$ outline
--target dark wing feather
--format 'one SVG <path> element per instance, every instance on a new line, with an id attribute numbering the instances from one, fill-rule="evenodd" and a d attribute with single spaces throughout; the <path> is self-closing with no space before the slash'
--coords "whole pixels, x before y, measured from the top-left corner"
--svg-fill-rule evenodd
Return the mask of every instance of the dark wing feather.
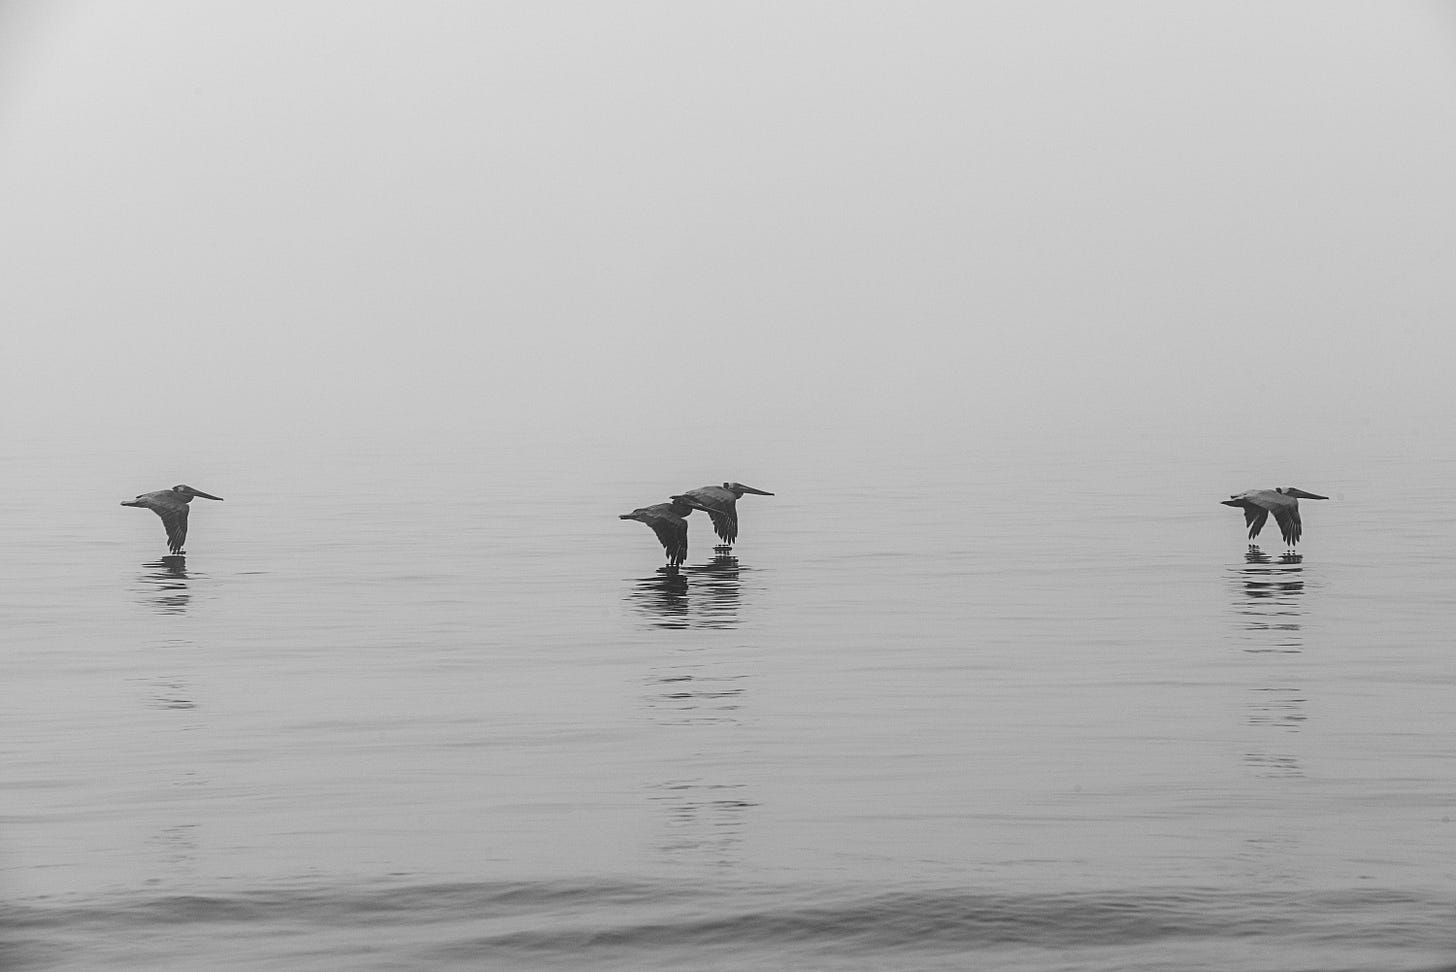
<path id="1" fill-rule="evenodd" d="M 666 552 L 669 564 L 679 565 L 686 559 L 688 551 L 687 538 L 688 526 L 686 520 L 676 517 L 659 516 L 652 519 L 649 524 L 661 542 Z"/>
<path id="2" fill-rule="evenodd" d="M 1298 542 L 1302 534 L 1302 522 L 1296 505 L 1274 511 L 1274 515 L 1281 531 L 1284 541 L 1291 546 Z"/>
<path id="3" fill-rule="evenodd" d="M 686 491 L 673 499 L 684 501 L 695 508 L 707 513 L 712 521 L 716 534 L 726 543 L 731 544 L 736 540 L 738 529 L 734 495 L 720 487 L 706 486 Z"/>
<path id="4" fill-rule="evenodd" d="M 736 540 L 738 525 L 735 510 L 730 509 L 726 511 L 712 510 L 707 511 L 717 535 L 727 544 L 731 544 Z"/>
<path id="5" fill-rule="evenodd" d="M 1246 523 L 1249 528 L 1248 539 L 1254 539 L 1260 533 L 1268 519 L 1269 511 L 1263 507 L 1246 501 L 1243 507 Z"/>
<path id="6" fill-rule="evenodd" d="M 181 554 L 187 533 L 188 515 L 188 506 L 182 505 L 166 509 L 156 507 L 152 508 L 162 520 L 167 533 L 169 549 L 174 554 Z"/>

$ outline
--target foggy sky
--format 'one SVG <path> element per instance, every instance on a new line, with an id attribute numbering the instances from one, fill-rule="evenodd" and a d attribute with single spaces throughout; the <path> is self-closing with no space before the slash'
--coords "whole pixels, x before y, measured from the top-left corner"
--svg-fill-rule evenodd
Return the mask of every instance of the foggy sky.
<path id="1" fill-rule="evenodd" d="M 0 415 L 20 435 L 127 434 L 159 417 L 195 431 L 492 429 L 681 420 L 725 408 L 740 427 L 895 428 L 933 416 L 975 427 L 1154 421 L 1200 429 L 1272 409 L 1298 423 L 1371 414 L 1423 422 L 1449 414 L 1456 302 L 1456 17 L 1435 3 L 1263 3 L 368 3 L 33 2 L 0 7 L 0 255 L 5 265 Z"/>

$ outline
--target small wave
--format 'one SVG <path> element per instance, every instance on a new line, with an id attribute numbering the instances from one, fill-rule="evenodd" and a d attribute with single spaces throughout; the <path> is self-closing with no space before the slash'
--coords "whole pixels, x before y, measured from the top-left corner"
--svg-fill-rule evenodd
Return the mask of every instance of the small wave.
<path id="1" fill-rule="evenodd" d="M 350 968 L 454 967 L 493 961 L 500 967 L 687 968 L 951 968 L 956 957 L 979 956 L 987 966 L 1053 957 L 1079 968 L 1134 968 L 1141 953 L 1233 955 L 1253 951 L 1271 961 L 1227 963 L 1239 968 L 1438 968 L 1456 949 L 1456 925 L 1448 921 L 1456 899 L 1390 891 L 1248 893 L 1200 889 L 1007 895 L 946 889 L 891 890 L 839 887 L 586 881 L 375 885 L 354 889 L 299 887 L 225 895 L 175 895 L 88 902 L 45 900 L 0 907 L 6 942 L 0 961 L 6 969 L 55 967 L 88 955 L 112 967 L 182 968 L 223 948 L 238 967 L 324 968 L 347 958 Z"/>

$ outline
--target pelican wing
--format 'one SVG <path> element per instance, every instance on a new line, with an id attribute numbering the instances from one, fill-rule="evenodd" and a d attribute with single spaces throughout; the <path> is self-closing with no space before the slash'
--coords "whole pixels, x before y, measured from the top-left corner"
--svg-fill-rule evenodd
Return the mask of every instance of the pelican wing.
<path id="1" fill-rule="evenodd" d="M 686 519 L 674 516 L 660 515 L 646 521 L 661 542 L 667 555 L 669 564 L 678 565 L 684 562 L 687 557 L 688 549 L 687 535 L 688 525 Z"/>
<path id="2" fill-rule="evenodd" d="M 731 507 L 725 511 L 721 510 L 707 510 L 716 533 L 725 543 L 731 544 L 736 540 L 738 529 L 738 524 L 735 510 Z"/>
<path id="3" fill-rule="evenodd" d="M 1243 510 L 1245 515 L 1246 525 L 1249 529 L 1248 537 L 1253 540 L 1261 531 L 1267 522 L 1269 511 L 1263 507 L 1246 501 Z"/>
<path id="4" fill-rule="evenodd" d="M 181 554 L 187 533 L 188 517 L 188 506 L 180 504 L 164 506 L 156 505 L 151 507 L 162 520 L 167 533 L 169 549 L 174 554 Z"/>
<path id="5" fill-rule="evenodd" d="M 1284 541 L 1291 546 L 1298 542 L 1302 534 L 1302 524 L 1297 505 L 1291 505 L 1286 507 L 1281 507 L 1273 511 L 1276 521 L 1280 528 Z"/>
<path id="6" fill-rule="evenodd" d="M 1269 502 L 1265 497 L 1266 491 L 1246 491 L 1248 492 L 1233 495 L 1227 500 L 1221 501 L 1223 505 L 1238 508 L 1243 511 L 1249 539 L 1257 538 L 1267 521 L 1271 509 L 1276 505 Z"/>
<path id="7" fill-rule="evenodd" d="M 708 514 L 714 527 L 716 533 L 725 543 L 732 544 L 736 539 L 738 531 L 735 496 L 721 487 L 707 486 L 689 490 L 672 498 Z"/>
<path id="8" fill-rule="evenodd" d="M 687 558 L 687 520 L 673 509 L 673 504 L 668 503 L 639 508 L 628 514 L 622 514 L 620 518 L 637 520 L 649 526 L 662 544 L 667 555 L 669 564 L 676 565 L 680 564 Z"/>

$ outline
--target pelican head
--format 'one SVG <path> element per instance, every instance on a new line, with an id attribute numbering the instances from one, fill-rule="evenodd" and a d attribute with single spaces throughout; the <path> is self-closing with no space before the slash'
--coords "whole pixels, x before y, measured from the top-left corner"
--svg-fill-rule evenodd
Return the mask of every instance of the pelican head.
<path id="1" fill-rule="evenodd" d="M 735 496 L 740 497 L 746 493 L 758 495 L 773 496 L 773 493 L 754 488 L 737 482 L 724 482 L 723 488 L 735 494 Z"/>
<path id="2" fill-rule="evenodd" d="M 655 507 L 648 507 L 636 510 L 631 513 L 618 515 L 620 519 L 648 522 L 650 518 L 649 514 L 661 513 L 664 506 L 673 514 L 684 518 L 690 515 L 694 509 L 707 509 L 699 506 L 692 506 L 683 497 L 671 497 L 672 502 L 668 504 L 660 504 Z"/>
<path id="3" fill-rule="evenodd" d="M 183 497 L 185 501 L 189 501 L 195 497 L 205 498 L 211 500 L 222 501 L 223 498 L 212 495 L 196 489 L 186 484 L 179 484 L 172 488 L 173 492 L 177 493 Z"/>
<path id="4" fill-rule="evenodd" d="M 1328 500 L 1327 496 L 1312 493 L 1293 487 L 1285 487 L 1281 489 L 1276 489 L 1276 492 L 1296 498 L 1315 500 Z"/>

